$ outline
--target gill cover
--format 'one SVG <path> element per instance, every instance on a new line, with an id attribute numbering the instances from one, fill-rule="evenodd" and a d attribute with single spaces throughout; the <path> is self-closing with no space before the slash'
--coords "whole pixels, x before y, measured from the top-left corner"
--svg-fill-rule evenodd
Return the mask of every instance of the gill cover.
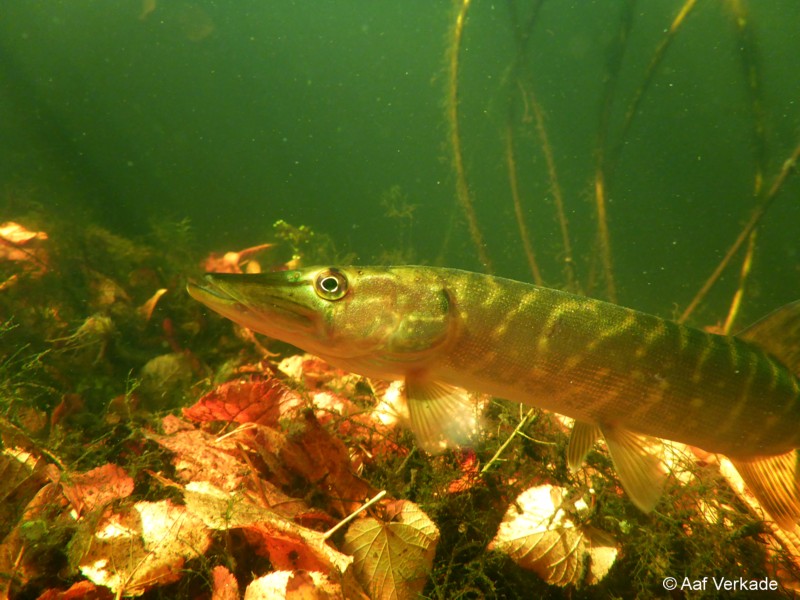
<path id="1" fill-rule="evenodd" d="M 350 268 L 346 269 L 328 268 L 314 270 L 313 285 L 316 295 L 329 303 L 324 312 L 324 327 L 330 352 L 340 356 L 354 356 L 367 352 L 379 352 L 398 360 L 409 355 L 416 356 L 438 347 L 447 337 L 449 330 L 450 303 L 448 294 L 437 278 L 420 274 L 413 269 L 398 266 L 398 268 Z"/>

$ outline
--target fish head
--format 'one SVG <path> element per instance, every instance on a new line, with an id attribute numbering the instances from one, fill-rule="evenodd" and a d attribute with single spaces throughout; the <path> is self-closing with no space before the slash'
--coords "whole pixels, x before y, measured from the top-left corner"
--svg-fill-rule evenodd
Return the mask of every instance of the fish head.
<path id="1" fill-rule="evenodd" d="M 201 283 L 189 283 L 188 291 L 192 297 L 240 325 L 341 364 L 347 360 L 365 358 L 399 364 L 422 360 L 447 340 L 450 327 L 449 296 L 437 278 L 423 269 L 363 267 L 313 267 L 299 270 L 254 274 L 207 273 Z"/>

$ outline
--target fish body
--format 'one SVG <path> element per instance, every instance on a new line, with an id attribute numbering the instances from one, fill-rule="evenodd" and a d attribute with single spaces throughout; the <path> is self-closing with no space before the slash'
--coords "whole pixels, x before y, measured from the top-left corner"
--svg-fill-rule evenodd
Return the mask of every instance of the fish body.
<path id="1" fill-rule="evenodd" d="M 652 449 L 654 438 L 665 438 L 728 455 L 776 519 L 787 521 L 800 515 L 800 489 L 796 486 L 796 449 L 800 444 L 800 382 L 795 372 L 800 354 L 794 345 L 775 340 L 776 334 L 800 339 L 800 303 L 790 304 L 736 337 L 716 335 L 607 302 L 488 275 L 435 267 L 406 266 L 398 267 L 317 267 L 297 271 L 252 275 L 208 274 L 203 285 L 189 284 L 191 296 L 238 323 L 311 352 L 341 368 L 375 378 L 405 380 L 412 426 L 422 447 L 433 452 L 446 444 L 446 438 L 463 436 L 464 389 L 548 409 L 576 419 L 568 459 L 576 469 L 595 440 L 604 436 L 624 487 L 640 507 L 649 511 L 658 499 L 663 472 Z M 774 493 L 776 477 L 792 479 L 789 487 Z"/>

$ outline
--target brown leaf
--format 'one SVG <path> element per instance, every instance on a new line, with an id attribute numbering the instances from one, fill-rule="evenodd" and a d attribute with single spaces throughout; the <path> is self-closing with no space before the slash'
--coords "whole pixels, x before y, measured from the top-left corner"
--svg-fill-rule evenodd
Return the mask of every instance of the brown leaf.
<path id="1" fill-rule="evenodd" d="M 40 595 L 36 600 L 111 600 L 115 597 L 106 587 L 98 587 L 93 583 L 87 580 L 83 580 L 72 585 L 69 589 L 65 590 L 49 589 Z"/>
<path id="2" fill-rule="evenodd" d="M 223 421 L 245 423 L 254 423 L 271 426 L 276 426 L 281 418 L 305 405 L 303 398 L 276 379 L 271 378 L 266 380 L 248 381 L 244 380 L 229 382 L 219 386 L 204 396 L 193 406 L 183 409 L 184 416 L 196 422 Z"/>
<path id="3" fill-rule="evenodd" d="M 84 473 L 76 473 L 61 478 L 59 482 L 63 493 L 79 516 L 84 515 L 115 500 L 127 497 L 134 491 L 134 481 L 121 467 L 111 464 L 107 464 Z"/>
<path id="4" fill-rule="evenodd" d="M 138 502 L 125 510 L 108 514 L 101 519 L 91 533 L 91 538 L 78 562 L 78 566 L 83 575 L 96 584 L 106 586 L 119 595 L 138 595 L 155 586 L 170 583 L 179 580 L 183 574 L 182 570 L 185 560 L 203 555 L 208 548 L 211 540 L 207 529 L 201 520 L 184 507 L 174 505 L 168 499 L 157 502 Z"/>
<path id="5" fill-rule="evenodd" d="M 212 435 L 200 430 L 180 430 L 172 435 L 149 435 L 152 439 L 175 454 L 173 461 L 178 477 L 183 481 L 206 480 L 225 490 L 239 489 L 250 473 L 251 469 L 241 458 L 241 450 L 232 438 L 218 439 Z"/>
<path id="6" fill-rule="evenodd" d="M 462 473 L 462 476 L 450 482 L 447 489 L 448 493 L 453 494 L 461 493 L 471 489 L 480 482 L 481 478 L 478 458 L 474 451 L 468 450 L 461 455 L 459 467 Z"/>
<path id="7" fill-rule="evenodd" d="M 257 545 L 257 549 L 268 554 L 272 563 L 280 568 L 295 564 L 325 572 L 345 573 L 353 559 L 340 553 L 328 545 L 322 533 L 298 525 L 274 511 L 257 505 L 242 495 L 221 490 L 206 482 L 191 482 L 184 487 L 184 497 L 187 508 L 211 529 L 224 530 L 240 528 L 246 530 L 249 540 Z"/>
<path id="8" fill-rule="evenodd" d="M 199 430 L 179 431 L 171 436 L 150 435 L 156 442 L 175 453 L 173 461 L 178 477 L 185 482 L 208 482 L 215 487 L 227 492 L 237 491 L 242 493 L 259 505 L 272 507 L 277 512 L 285 516 L 292 517 L 308 512 L 310 508 L 302 500 L 290 497 L 283 492 L 273 483 L 262 478 L 253 468 L 252 464 L 245 459 L 246 449 L 237 444 L 237 439 L 232 436 L 221 439 Z M 247 439 L 252 441 L 252 436 L 248 435 Z M 260 428 L 272 432 L 266 428 Z"/>
<path id="9" fill-rule="evenodd" d="M 41 564 L 40 556 L 28 543 L 38 529 L 39 535 L 48 535 L 48 527 L 58 526 L 58 517 L 53 515 L 68 505 L 58 486 L 48 483 L 41 487 L 25 508 L 22 518 L 5 537 L 0 544 L 0 598 L 4 597 L 3 593 L 12 587 L 21 587 L 36 577 L 43 575 L 45 566 Z M 24 531 L 28 526 L 33 526 L 37 529 Z M 71 520 L 70 516 L 65 518 Z"/>
<path id="10" fill-rule="evenodd" d="M 234 575 L 225 567 L 220 565 L 216 567 L 212 570 L 212 577 L 213 581 L 212 596 L 211 600 L 240 600 L 238 583 Z"/>
<path id="11" fill-rule="evenodd" d="M 331 509 L 341 516 L 345 516 L 357 508 L 364 500 L 373 496 L 377 492 L 368 483 L 353 473 L 348 450 L 341 440 L 333 436 L 321 426 L 312 411 L 306 411 L 302 419 L 294 422 L 295 431 L 288 437 L 281 439 L 272 438 L 277 444 L 275 450 L 285 467 L 295 474 L 299 474 L 326 495 Z"/>
<path id="12" fill-rule="evenodd" d="M 46 255 L 43 249 L 36 247 L 37 243 L 47 239 L 48 235 L 44 232 L 36 232 L 30 231 L 18 223 L 10 221 L 0 224 L 0 262 L 7 261 L 18 261 L 30 264 L 36 264 L 42 271 L 46 265 Z"/>
<path id="13" fill-rule="evenodd" d="M 4 533 L 11 522 L 17 506 L 26 504 L 36 493 L 46 481 L 44 464 L 43 460 L 24 450 L 15 447 L 3 449 L 0 453 L 0 505 L 0 536 Z"/>
<path id="14" fill-rule="evenodd" d="M 219 530 L 242 529 L 257 552 L 268 554 L 271 563 L 279 569 L 293 570 L 292 565 L 300 565 L 304 568 L 321 572 L 340 584 L 344 591 L 343 597 L 350 599 L 365 598 L 363 591 L 355 580 L 351 567 L 353 559 L 330 546 L 324 534 L 301 526 L 273 511 L 259 506 L 240 494 L 225 492 L 205 482 L 195 482 L 185 485 L 184 496 L 187 508 L 200 518 L 208 527 Z"/>
<path id="15" fill-rule="evenodd" d="M 521 567 L 534 571 L 548 583 L 563 586 L 582 583 L 591 584 L 599 582 L 606 574 L 615 561 L 618 549 L 609 535 L 577 524 L 564 509 L 562 502 L 564 489 L 548 485 L 542 485 L 524 491 L 509 508 L 494 539 L 488 548 L 506 553 Z M 579 501 L 575 508 L 585 508 L 585 504 Z"/>
<path id="16" fill-rule="evenodd" d="M 385 504 L 388 519 L 381 520 L 369 517 L 354 521 L 345 535 L 343 550 L 353 556 L 355 575 L 373 600 L 400 600 L 416 598 L 425 586 L 432 564 L 439 538 L 439 532 L 435 525 L 419 507 L 409 501 L 401 500 Z"/>

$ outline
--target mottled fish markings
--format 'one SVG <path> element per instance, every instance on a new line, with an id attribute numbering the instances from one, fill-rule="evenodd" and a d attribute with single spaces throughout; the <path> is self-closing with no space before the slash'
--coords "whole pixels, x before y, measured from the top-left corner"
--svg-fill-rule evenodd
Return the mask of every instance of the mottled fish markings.
<path id="1" fill-rule="evenodd" d="M 770 515 L 785 526 L 800 519 L 797 449 L 800 444 L 800 302 L 789 304 L 735 337 L 716 335 L 613 304 L 500 278 L 450 269 L 411 267 L 319 267 L 280 273 L 250 275 L 208 274 L 203 284 L 189 284 L 190 295 L 234 321 L 315 354 L 344 369 L 376 378 L 405 380 L 411 425 L 422 448 L 431 452 L 442 451 L 451 439 L 463 442 L 477 425 L 466 390 L 481 392 L 558 412 L 576 419 L 567 455 L 571 468 L 577 469 L 595 441 L 604 436 L 624 488 L 642 510 L 652 510 L 659 497 L 665 473 L 659 455 L 660 437 L 728 455 Z"/>

